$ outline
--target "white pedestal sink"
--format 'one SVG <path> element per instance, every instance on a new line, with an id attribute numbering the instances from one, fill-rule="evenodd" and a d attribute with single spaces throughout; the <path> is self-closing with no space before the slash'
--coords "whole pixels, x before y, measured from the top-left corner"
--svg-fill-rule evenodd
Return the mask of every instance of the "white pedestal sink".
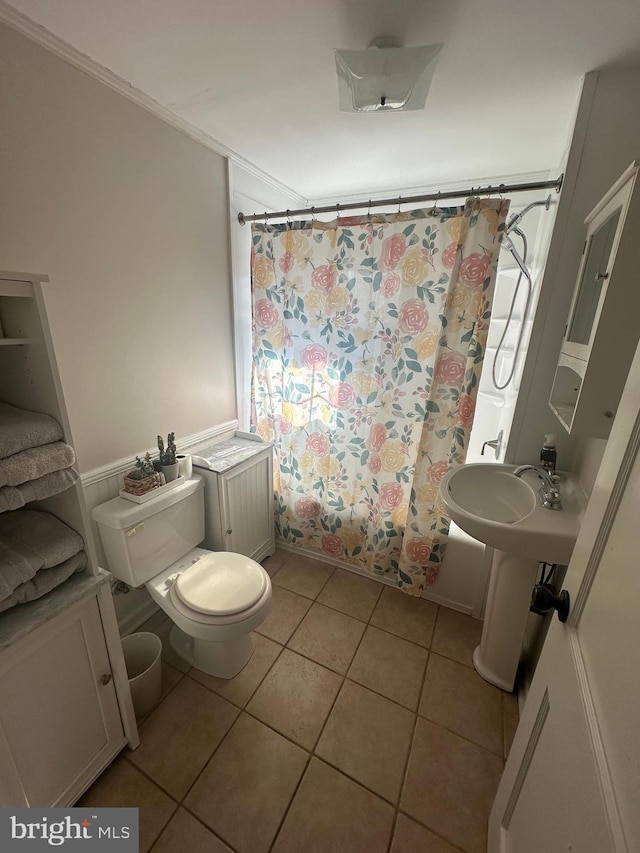
<path id="1" fill-rule="evenodd" d="M 518 478 L 512 473 L 517 466 L 500 464 L 467 464 L 451 471 L 441 480 L 440 495 L 451 517 L 463 530 L 494 549 L 490 580 L 481 641 L 473 656 L 474 665 L 479 674 L 492 684 L 510 692 L 513 688 L 528 616 L 532 590 L 537 578 L 539 563 L 543 561 L 565 565 L 569 562 L 586 502 L 585 496 L 575 479 L 569 474 L 561 475 L 559 484 L 563 509 L 553 510 L 543 507 L 539 494 L 540 479 L 535 471 L 528 471 Z"/>

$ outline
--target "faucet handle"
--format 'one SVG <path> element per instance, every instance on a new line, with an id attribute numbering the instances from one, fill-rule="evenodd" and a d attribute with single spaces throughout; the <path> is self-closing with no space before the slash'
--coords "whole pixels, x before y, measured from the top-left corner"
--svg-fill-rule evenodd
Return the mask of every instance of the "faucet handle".
<path id="1" fill-rule="evenodd" d="M 483 455 L 486 447 L 491 447 L 494 451 L 494 455 L 497 460 L 500 453 L 503 437 L 503 430 L 500 430 L 497 437 L 493 440 L 485 441 L 482 445 L 481 451 L 481 455 Z"/>

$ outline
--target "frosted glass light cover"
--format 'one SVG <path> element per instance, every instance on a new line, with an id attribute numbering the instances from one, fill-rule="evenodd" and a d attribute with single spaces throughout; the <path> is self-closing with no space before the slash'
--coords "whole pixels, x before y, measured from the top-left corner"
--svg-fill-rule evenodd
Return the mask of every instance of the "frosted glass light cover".
<path id="1" fill-rule="evenodd" d="M 423 109 L 434 72 L 438 54 L 442 48 L 442 44 L 412 47 L 371 47 L 365 50 L 335 50 L 335 58 L 338 77 L 339 101 L 340 110 L 348 112 L 403 111 Z"/>

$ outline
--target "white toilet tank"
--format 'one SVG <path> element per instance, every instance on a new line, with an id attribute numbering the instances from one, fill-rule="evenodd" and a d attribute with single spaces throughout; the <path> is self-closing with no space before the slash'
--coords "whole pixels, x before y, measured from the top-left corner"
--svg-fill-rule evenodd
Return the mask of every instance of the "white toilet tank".
<path id="1" fill-rule="evenodd" d="M 141 586 L 199 544 L 204 540 L 204 484 L 201 478 L 196 477 L 140 504 L 118 497 L 93 508 L 92 515 L 98 526 L 109 569 L 115 577 L 134 587 Z"/>

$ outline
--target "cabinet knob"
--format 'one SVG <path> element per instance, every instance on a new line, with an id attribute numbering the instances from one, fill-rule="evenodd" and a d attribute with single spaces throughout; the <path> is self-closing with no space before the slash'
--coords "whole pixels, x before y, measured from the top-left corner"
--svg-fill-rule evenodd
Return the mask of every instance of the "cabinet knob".
<path id="1" fill-rule="evenodd" d="M 231 529 L 227 529 L 226 532 L 228 535 L 232 534 L 233 530 Z"/>
<path id="2" fill-rule="evenodd" d="M 112 674 L 110 673 L 106 673 L 101 676 L 100 681 L 103 686 L 105 686 L 111 682 L 112 678 Z"/>

